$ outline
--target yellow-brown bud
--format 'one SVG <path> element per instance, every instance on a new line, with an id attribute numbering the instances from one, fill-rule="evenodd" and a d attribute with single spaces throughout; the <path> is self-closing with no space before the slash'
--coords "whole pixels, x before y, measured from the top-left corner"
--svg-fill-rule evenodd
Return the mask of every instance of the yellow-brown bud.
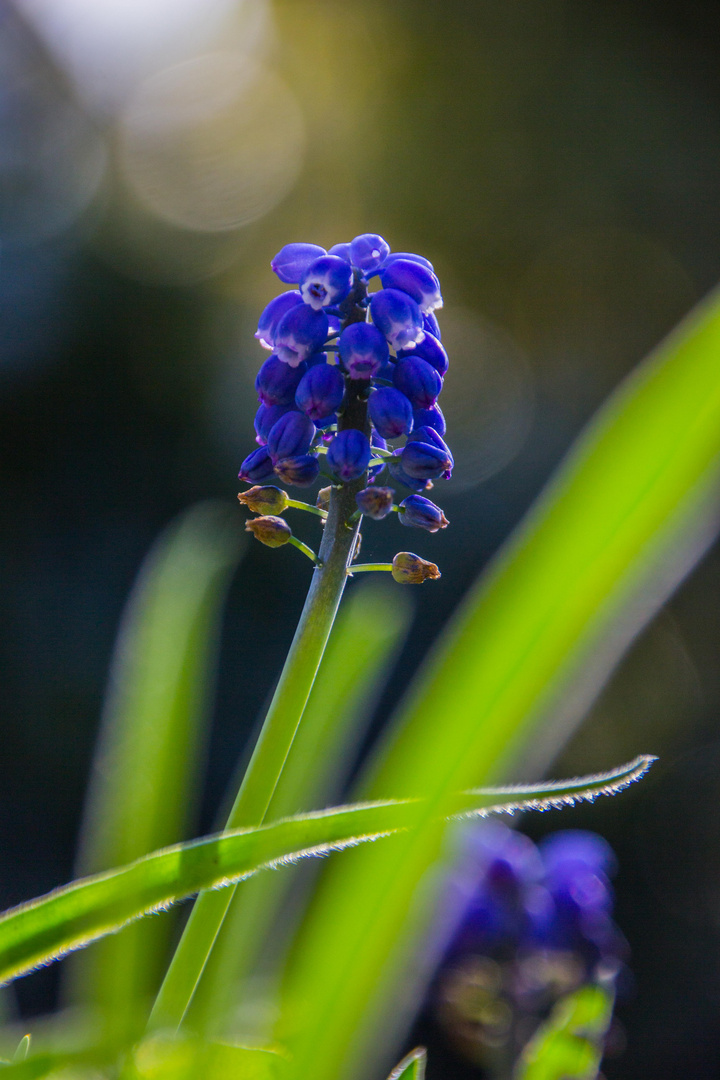
<path id="1" fill-rule="evenodd" d="M 318 491 L 316 502 L 316 506 L 320 509 L 325 511 L 329 510 L 330 495 L 332 490 L 332 486 L 327 486 Z"/>
<path id="2" fill-rule="evenodd" d="M 398 583 L 419 584 L 427 580 L 432 580 L 440 578 L 441 574 L 437 565 L 423 559 L 411 552 L 400 552 L 394 557 L 392 565 L 392 576 Z"/>
<path id="3" fill-rule="evenodd" d="M 288 543 L 292 536 L 292 531 L 289 525 L 280 517 L 270 515 L 249 519 L 245 525 L 246 531 L 252 532 L 259 541 L 272 548 L 278 547 Z"/>
<path id="4" fill-rule="evenodd" d="M 260 486 L 256 485 L 237 495 L 239 502 L 247 506 L 250 511 L 257 514 L 280 514 L 287 508 L 289 500 L 286 492 L 274 486 Z"/>

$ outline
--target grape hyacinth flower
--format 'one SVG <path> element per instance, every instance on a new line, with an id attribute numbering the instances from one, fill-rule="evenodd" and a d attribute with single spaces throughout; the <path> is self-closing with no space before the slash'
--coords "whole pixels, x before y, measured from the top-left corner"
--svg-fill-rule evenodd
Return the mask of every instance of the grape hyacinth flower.
<path id="1" fill-rule="evenodd" d="M 434 311 L 442 305 L 440 286 L 431 263 L 423 255 L 392 251 L 381 235 L 366 233 L 328 248 L 306 243 L 288 243 L 270 263 L 273 271 L 289 288 L 265 305 L 255 337 L 272 353 L 259 368 L 255 382 L 259 407 L 254 421 L 259 447 L 244 459 L 238 476 L 250 485 L 261 485 L 272 478 L 286 486 L 310 487 L 322 476 L 333 481 L 317 506 L 289 499 L 279 488 L 252 488 L 238 497 L 249 510 L 268 518 L 299 508 L 328 519 L 318 557 L 293 536 L 291 543 L 313 558 L 320 576 L 334 549 L 342 546 L 348 575 L 371 570 L 388 570 L 398 582 L 417 584 L 440 576 L 434 564 L 403 551 L 392 562 L 357 565 L 357 529 L 363 515 L 379 522 L 397 511 L 402 524 L 436 532 L 448 526 L 442 510 L 423 495 L 440 477 L 449 477 L 454 461 L 443 438 L 447 425 L 437 402 L 449 364 Z M 412 493 L 404 498 L 381 481 L 388 472 L 391 480 Z M 370 295 L 367 282 L 378 275 L 383 287 Z"/>
<path id="2" fill-rule="evenodd" d="M 328 320 L 324 310 L 317 311 L 308 304 L 302 303 L 290 309 L 280 320 L 274 338 L 274 347 L 279 358 L 294 368 L 312 354 L 320 350 L 328 335 Z"/>
<path id="3" fill-rule="evenodd" d="M 374 323 L 394 349 L 411 348 L 424 337 L 421 312 L 414 298 L 401 290 L 387 288 L 374 293 L 370 300 L 370 311 Z"/>
<path id="4" fill-rule="evenodd" d="M 469 827 L 464 838 L 462 857 L 450 881 L 442 908 L 452 914 L 452 924 L 440 933 L 445 940 L 444 955 L 431 995 L 440 1021 L 456 1049 L 490 1070 L 500 1047 L 507 1058 L 515 1059 L 535 1028 L 560 999 L 583 986 L 601 982 L 617 982 L 628 950 L 624 938 L 612 920 L 612 891 L 609 878 L 614 869 L 614 857 L 607 843 L 595 834 L 572 830 L 555 833 L 536 846 L 526 837 L 496 821 Z M 477 1003 L 478 1021 L 470 1027 L 459 1005 L 470 992 Z"/>
<path id="5" fill-rule="evenodd" d="M 300 280 L 300 293 L 304 302 L 317 310 L 334 305 L 344 300 L 351 290 L 353 282 L 353 273 L 350 263 L 335 255 L 326 255 L 315 260 L 303 273 Z"/>
<path id="6" fill-rule="evenodd" d="M 376 327 L 367 323 L 353 323 L 341 333 L 338 344 L 340 358 L 352 379 L 370 379 L 382 369 L 389 359 L 389 350 L 386 340 Z"/>
<path id="7" fill-rule="evenodd" d="M 438 280 L 434 273 L 417 261 L 399 259 L 390 263 L 381 269 L 380 274 L 383 289 L 400 290 L 412 297 L 419 306 L 421 313 L 426 314 L 443 306 L 443 301 Z"/>
<path id="8" fill-rule="evenodd" d="M 318 258 L 327 255 L 325 249 L 314 244 L 292 243 L 284 246 L 271 262 L 271 268 L 281 281 L 290 284 L 298 284 L 307 268 Z"/>
<path id="9" fill-rule="evenodd" d="M 294 307 L 303 302 L 302 294 L 296 290 L 291 290 L 276 297 L 269 303 L 261 314 L 255 336 L 263 347 L 269 350 L 273 348 L 278 325 L 285 314 Z"/>
<path id="10" fill-rule="evenodd" d="M 298 386 L 307 368 L 305 360 L 294 368 L 280 360 L 276 355 L 271 355 L 261 367 L 256 377 L 255 386 L 261 404 L 270 406 L 275 405 L 283 405 L 292 406 L 295 401 L 295 397 Z"/>

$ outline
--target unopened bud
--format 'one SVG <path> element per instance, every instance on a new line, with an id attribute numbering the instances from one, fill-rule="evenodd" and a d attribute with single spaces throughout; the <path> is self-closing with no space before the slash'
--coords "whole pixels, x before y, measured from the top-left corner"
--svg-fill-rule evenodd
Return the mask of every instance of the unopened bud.
<path id="1" fill-rule="evenodd" d="M 239 502 L 247 506 L 250 511 L 257 514 L 281 514 L 288 506 L 288 495 L 279 488 L 272 486 L 254 486 L 237 495 Z"/>
<path id="2" fill-rule="evenodd" d="M 422 583 L 426 580 L 432 580 L 440 578 L 441 574 L 437 565 L 427 561 L 410 552 L 400 552 L 394 557 L 392 565 L 392 576 L 398 583 L 417 584 Z"/>
<path id="3" fill-rule="evenodd" d="M 292 536 L 292 531 L 289 525 L 280 517 L 269 515 L 254 518 L 247 521 L 245 527 L 247 532 L 252 532 L 260 542 L 272 548 L 278 547 L 288 543 Z"/>
<path id="4" fill-rule="evenodd" d="M 329 510 L 330 496 L 332 490 L 332 486 L 327 486 L 320 489 L 318 492 L 316 500 L 316 505 L 318 508 L 327 512 Z"/>
<path id="5" fill-rule="evenodd" d="M 370 486 L 356 494 L 356 502 L 362 513 L 376 520 L 382 520 L 392 511 L 394 496 L 393 489 L 386 487 L 374 487 Z"/>

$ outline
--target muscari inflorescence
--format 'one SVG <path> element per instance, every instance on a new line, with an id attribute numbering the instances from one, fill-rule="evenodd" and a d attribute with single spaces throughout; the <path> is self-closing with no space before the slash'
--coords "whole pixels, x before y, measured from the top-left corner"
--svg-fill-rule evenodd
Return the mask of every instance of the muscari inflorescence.
<path id="1" fill-rule="evenodd" d="M 433 997 L 440 1021 L 455 1046 L 465 1055 L 492 1070 L 493 1059 L 504 1049 L 515 1056 L 558 999 L 586 984 L 615 984 L 623 973 L 627 946 L 612 917 L 613 898 L 609 878 L 614 868 L 614 855 L 605 841 L 597 834 L 572 830 L 551 834 L 536 847 L 531 840 L 497 821 L 467 830 L 465 860 L 449 883 L 445 909 L 461 913 L 434 986 Z"/>
<path id="2" fill-rule="evenodd" d="M 255 384 L 259 400 L 255 423 L 257 448 L 243 461 L 238 478 L 255 486 L 237 496 L 252 511 L 264 516 L 247 522 L 248 530 L 269 547 L 292 543 L 314 559 L 314 555 L 278 516 L 288 506 L 315 510 L 265 482 L 271 479 L 299 487 L 311 486 L 322 473 L 334 486 L 355 485 L 356 520 L 363 514 L 379 521 L 395 510 L 402 524 L 436 532 L 449 524 L 441 509 L 424 495 L 435 479 L 450 477 L 454 459 L 443 437 L 447 426 L 437 402 L 449 364 L 434 311 L 443 305 L 439 282 L 429 261 L 416 254 L 393 253 L 382 237 L 367 233 L 329 250 L 305 242 L 286 245 L 275 257 L 270 266 L 284 284 L 296 286 L 274 298 L 262 312 L 255 337 L 272 353 L 259 370 Z M 390 564 L 369 564 L 359 569 L 389 569 L 397 581 L 414 584 L 441 576 L 436 566 L 409 552 L 400 552 Z M 390 481 L 409 489 L 411 494 L 396 504 L 394 489 L 376 483 L 387 470 Z M 328 492 L 325 488 L 318 497 L 319 514 L 325 516 Z M 369 294 L 368 283 L 377 277 L 382 288 Z"/>

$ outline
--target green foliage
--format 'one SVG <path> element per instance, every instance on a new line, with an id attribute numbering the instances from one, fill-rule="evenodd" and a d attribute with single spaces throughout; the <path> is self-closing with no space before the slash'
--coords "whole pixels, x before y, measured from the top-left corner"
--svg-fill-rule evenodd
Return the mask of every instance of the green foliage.
<path id="1" fill-rule="evenodd" d="M 237 513 L 220 504 L 200 504 L 183 515 L 162 534 L 147 557 L 124 614 L 111 670 L 110 684 L 86 807 L 78 870 L 86 875 L 126 863 L 186 836 L 199 777 L 206 713 L 213 680 L 221 610 L 226 588 L 245 542 L 238 528 Z M 168 921 L 155 919 L 129 928 L 80 957 L 71 970 L 73 1003 L 98 1006 L 120 1039 L 149 995 L 156 990 L 168 944 Z"/>
<path id="2" fill-rule="evenodd" d="M 602 986 L 585 986 L 560 1001 L 555 1007 L 548 1021 L 540 1027 L 523 1051 L 516 1074 L 517 1080 L 596 1080 L 602 1056 L 603 1040 L 612 1019 L 613 993 Z"/>
<path id="3" fill-rule="evenodd" d="M 605 674 L 636 631 L 681 578 L 711 533 L 707 523 L 716 516 L 720 447 L 720 304 L 715 298 L 695 312 L 615 394 L 588 429 L 538 503 L 462 605 L 409 694 L 384 749 L 360 787 L 361 798 L 424 794 L 425 825 L 372 850 L 359 851 L 329 866 L 301 932 L 287 977 L 282 1031 L 294 1050 L 298 1077 L 312 1073 L 315 1080 L 334 1080 L 393 1035 L 390 1001 L 395 999 L 408 956 L 432 916 L 435 892 L 431 874 L 444 845 L 438 811 L 450 794 L 475 782 L 495 782 L 514 773 L 531 746 L 539 746 L 542 761 L 558 742 L 550 721 L 553 714 L 565 715 L 565 705 L 580 676 Z"/>
<path id="4" fill-rule="evenodd" d="M 424 1080 L 427 1060 L 427 1054 L 424 1048 L 416 1048 L 407 1055 L 391 1072 L 387 1080 Z"/>
<path id="5" fill-rule="evenodd" d="M 412 828 L 423 818 L 422 800 L 386 800 L 306 813 L 251 829 L 237 830 L 187 843 L 175 845 L 136 860 L 130 865 L 81 879 L 8 911 L 0 918 L 0 981 L 4 982 L 114 932 L 141 916 L 163 910 L 180 899 L 205 889 L 224 888 L 264 870 L 286 866 L 303 858 L 324 855 Z M 612 772 L 566 783 L 534 786 L 527 808 L 562 805 L 569 800 L 611 793 L 643 775 L 651 760 L 643 758 Z M 517 790 L 508 803 L 505 788 L 498 794 L 491 789 L 456 796 L 452 813 L 463 816 L 486 815 L 524 807 Z"/>

